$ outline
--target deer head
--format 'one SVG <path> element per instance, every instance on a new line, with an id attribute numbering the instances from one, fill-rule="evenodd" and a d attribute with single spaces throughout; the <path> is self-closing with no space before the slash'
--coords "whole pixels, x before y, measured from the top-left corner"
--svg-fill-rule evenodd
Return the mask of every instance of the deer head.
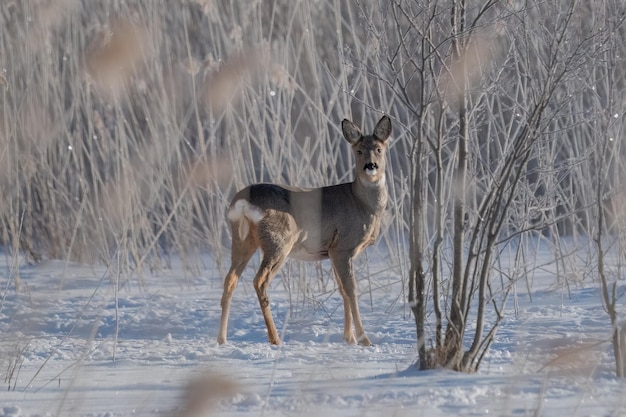
<path id="1" fill-rule="evenodd" d="M 365 184 L 377 184 L 384 183 L 386 159 L 387 141 L 391 133 L 391 122 L 388 116 L 383 116 L 377 124 L 372 135 L 364 136 L 359 128 L 353 123 L 345 118 L 342 122 L 342 131 L 345 139 L 351 144 L 356 162 L 356 175 L 358 180 Z"/>

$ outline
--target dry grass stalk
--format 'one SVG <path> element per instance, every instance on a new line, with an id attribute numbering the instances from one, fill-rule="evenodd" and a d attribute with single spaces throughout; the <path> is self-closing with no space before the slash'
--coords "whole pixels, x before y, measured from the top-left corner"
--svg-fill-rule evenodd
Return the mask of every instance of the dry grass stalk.
<path id="1" fill-rule="evenodd" d="M 146 37 L 149 35 L 144 27 L 121 20 L 111 25 L 110 29 L 102 32 L 88 49 L 87 68 L 89 74 L 103 93 L 110 94 L 116 96 L 122 92 L 133 74 L 141 70 L 144 60 L 148 57 Z"/>
<path id="2" fill-rule="evenodd" d="M 236 394 L 239 387 L 236 383 L 229 378 L 223 376 L 206 373 L 190 381 L 184 393 L 184 402 L 182 410 L 177 415 L 177 417 L 201 417 L 209 415 L 219 401 Z"/>
<path id="3" fill-rule="evenodd" d="M 553 358 L 546 362 L 539 370 L 539 372 L 546 371 L 566 371 L 569 373 L 588 375 L 595 370 L 601 361 L 602 353 L 598 348 L 606 343 L 605 341 L 593 342 L 588 342 L 577 344 L 568 339 L 561 339 L 563 340 L 552 341 L 548 347 Z"/>
<path id="4" fill-rule="evenodd" d="M 204 99 L 208 109 L 218 116 L 227 106 L 234 104 L 242 95 L 242 88 L 245 82 L 250 80 L 266 71 L 268 62 L 267 61 L 268 51 L 263 46 L 257 49 L 244 51 L 231 57 L 216 71 L 206 76 L 204 87 Z"/>

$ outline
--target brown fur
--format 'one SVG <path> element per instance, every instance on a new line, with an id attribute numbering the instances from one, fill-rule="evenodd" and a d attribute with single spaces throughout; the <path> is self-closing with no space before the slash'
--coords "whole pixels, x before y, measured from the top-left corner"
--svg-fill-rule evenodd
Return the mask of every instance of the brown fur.
<path id="1" fill-rule="evenodd" d="M 353 269 L 353 259 L 366 247 L 374 243 L 379 234 L 381 221 L 387 201 L 385 174 L 387 140 L 391 132 L 391 121 L 386 115 L 377 124 L 372 135 L 364 136 L 352 122 L 344 119 L 342 123 L 343 136 L 351 145 L 356 161 L 354 182 L 313 189 L 299 189 L 271 184 L 254 184 L 236 193 L 231 203 L 228 217 L 232 227 L 232 242 L 231 267 L 225 279 L 223 296 L 221 301 L 222 313 L 218 343 L 225 344 L 231 298 L 239 277 L 253 254 L 259 247 L 263 252 L 263 259 L 254 280 L 254 284 L 268 331 L 269 343 L 279 344 L 280 340 L 271 313 L 267 290 L 271 280 L 288 257 L 308 261 L 330 259 L 337 279 L 338 287 L 344 301 L 344 339 L 349 343 L 371 344 L 363 329 L 357 302 L 357 287 Z M 353 320 L 356 336 L 352 331 Z"/>

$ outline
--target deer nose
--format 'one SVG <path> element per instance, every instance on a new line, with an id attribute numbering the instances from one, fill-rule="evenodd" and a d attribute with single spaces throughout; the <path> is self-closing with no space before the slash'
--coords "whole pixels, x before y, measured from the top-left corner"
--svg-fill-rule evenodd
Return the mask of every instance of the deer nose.
<path id="1" fill-rule="evenodd" d="M 374 170 L 378 169 L 378 165 L 375 163 L 370 162 L 365 165 L 364 170 Z"/>

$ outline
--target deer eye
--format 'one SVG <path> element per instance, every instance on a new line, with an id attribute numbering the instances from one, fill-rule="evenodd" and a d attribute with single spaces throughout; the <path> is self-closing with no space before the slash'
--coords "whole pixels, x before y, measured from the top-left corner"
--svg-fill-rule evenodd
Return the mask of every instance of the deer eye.
<path id="1" fill-rule="evenodd" d="M 358 150 L 357 153 L 358 155 L 362 155 L 364 153 L 360 150 Z"/>
<path id="2" fill-rule="evenodd" d="M 379 154 L 382 153 L 382 148 L 377 148 L 377 151 Z"/>

